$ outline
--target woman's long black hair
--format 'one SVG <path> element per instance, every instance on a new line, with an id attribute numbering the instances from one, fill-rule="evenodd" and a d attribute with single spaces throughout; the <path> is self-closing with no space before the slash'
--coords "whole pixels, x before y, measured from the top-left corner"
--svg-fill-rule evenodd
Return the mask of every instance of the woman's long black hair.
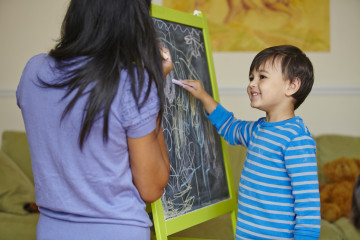
<path id="1" fill-rule="evenodd" d="M 62 25 L 61 37 L 57 45 L 48 53 L 57 61 L 57 68 L 64 69 L 73 64 L 80 64 L 78 68 L 67 73 L 64 81 L 44 84 L 49 87 L 62 88 L 67 89 L 64 99 L 74 92 L 74 96 L 64 110 L 62 118 L 73 108 L 78 99 L 88 93 L 87 101 L 83 113 L 83 120 L 79 136 L 79 144 L 81 149 L 90 132 L 95 120 L 101 116 L 104 122 L 103 133 L 103 139 L 107 142 L 109 126 L 108 124 L 110 107 L 118 89 L 120 73 L 123 69 L 127 70 L 130 76 L 132 93 L 137 102 L 138 108 L 142 106 L 149 96 L 151 84 L 147 84 L 146 95 L 143 101 L 139 101 L 139 94 L 144 85 L 145 76 L 144 71 L 148 73 L 150 78 L 156 83 L 160 99 L 160 116 L 162 115 L 164 98 L 162 61 L 160 55 L 154 25 L 150 14 L 151 0 L 71 0 Z"/>

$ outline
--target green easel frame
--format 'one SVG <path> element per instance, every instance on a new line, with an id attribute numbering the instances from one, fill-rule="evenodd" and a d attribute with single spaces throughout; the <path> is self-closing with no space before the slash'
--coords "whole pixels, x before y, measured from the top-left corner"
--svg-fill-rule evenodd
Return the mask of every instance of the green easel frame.
<path id="1" fill-rule="evenodd" d="M 237 209 L 235 193 L 226 143 L 222 138 L 221 141 L 225 169 L 229 192 L 229 199 L 224 200 L 222 201 L 168 220 L 165 220 L 163 210 L 161 199 L 158 200 L 151 204 L 151 209 L 153 216 L 155 231 L 157 240 L 178 239 L 190 239 L 188 238 L 168 237 L 170 235 L 227 213 L 231 212 L 231 220 L 233 228 L 233 233 L 235 233 Z M 201 13 L 194 15 L 167 8 L 152 4 L 151 13 L 152 17 L 186 25 L 202 29 L 209 71 L 214 100 L 219 101 L 219 96 L 210 43 L 209 34 L 206 17 Z"/>

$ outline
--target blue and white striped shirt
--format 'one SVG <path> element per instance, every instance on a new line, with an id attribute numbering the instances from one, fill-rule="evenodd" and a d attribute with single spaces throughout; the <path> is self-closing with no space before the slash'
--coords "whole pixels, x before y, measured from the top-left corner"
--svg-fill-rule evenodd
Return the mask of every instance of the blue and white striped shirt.
<path id="1" fill-rule="evenodd" d="M 320 210 L 320 199 L 318 181 L 316 157 L 316 144 L 310 133 L 300 117 L 295 117 L 284 121 L 271 123 L 262 118 L 257 121 L 242 121 L 234 118 L 233 114 L 227 111 L 220 104 L 208 117 L 222 137 L 232 145 L 240 144 L 248 148 L 239 186 L 237 223 L 236 232 L 236 239 L 318 239 L 320 234 L 320 225 L 321 221 Z"/>

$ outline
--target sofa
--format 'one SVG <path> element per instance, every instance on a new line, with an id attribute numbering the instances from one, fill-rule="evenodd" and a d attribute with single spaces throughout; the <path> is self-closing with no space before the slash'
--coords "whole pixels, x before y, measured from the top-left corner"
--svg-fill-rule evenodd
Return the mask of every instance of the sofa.
<path id="1" fill-rule="evenodd" d="M 27 204 L 35 201 L 35 193 L 33 176 L 31 167 L 30 154 L 26 135 L 24 132 L 10 131 L 6 131 L 2 133 L 2 139 L 0 151 L 0 240 L 29 240 L 36 239 L 36 227 L 39 216 L 39 213 L 30 213 L 23 208 Z"/>
<path id="2" fill-rule="evenodd" d="M 33 176 L 31 169 L 30 155 L 26 135 L 24 132 L 16 131 L 4 131 L 2 134 L 2 139 L 0 151 L 0 240 L 29 240 L 36 239 L 36 225 L 39 217 L 39 213 L 30 213 L 24 209 L 24 205 L 35 200 Z M 347 157 L 360 158 L 360 137 L 345 136 L 337 135 L 322 135 L 315 138 L 317 145 L 317 158 L 319 173 L 319 183 L 326 183 L 326 179 L 322 174 L 322 167 L 325 163 L 341 157 Z M 230 219 L 230 214 L 226 214 L 218 217 L 172 235 L 172 237 L 183 237 L 232 240 L 233 238 L 232 226 Z M 337 239 L 351 240 L 360 239 L 360 233 L 353 226 L 348 218 L 343 217 L 333 223 L 331 223 L 325 220 L 321 219 L 321 229 L 320 240 L 328 240 Z M 228 145 L 227 148 L 231 165 L 234 184 L 236 191 L 238 185 L 246 153 L 246 149 L 240 146 L 234 146 Z"/>

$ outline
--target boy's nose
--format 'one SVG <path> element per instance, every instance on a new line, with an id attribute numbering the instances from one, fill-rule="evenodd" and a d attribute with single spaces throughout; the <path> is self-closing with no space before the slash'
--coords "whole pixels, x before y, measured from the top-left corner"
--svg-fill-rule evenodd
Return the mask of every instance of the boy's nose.
<path id="1" fill-rule="evenodd" d="M 257 85 L 256 84 L 255 80 L 252 80 L 249 84 L 250 87 L 253 88 Z"/>

